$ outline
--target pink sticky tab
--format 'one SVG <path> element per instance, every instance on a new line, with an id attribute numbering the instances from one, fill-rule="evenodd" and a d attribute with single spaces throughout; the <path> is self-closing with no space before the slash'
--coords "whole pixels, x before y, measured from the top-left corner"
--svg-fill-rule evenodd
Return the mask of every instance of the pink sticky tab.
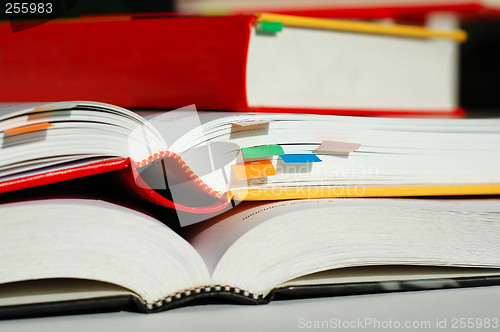
<path id="1" fill-rule="evenodd" d="M 317 154 L 343 154 L 353 152 L 357 150 L 361 145 L 362 144 L 354 143 L 343 142 L 331 141 L 323 141 L 321 145 L 314 151 Z"/>
<path id="2" fill-rule="evenodd" d="M 233 122 L 232 125 L 233 127 L 240 128 L 255 128 L 266 127 L 269 125 L 270 121 L 266 120 L 244 120 L 246 121 Z"/>

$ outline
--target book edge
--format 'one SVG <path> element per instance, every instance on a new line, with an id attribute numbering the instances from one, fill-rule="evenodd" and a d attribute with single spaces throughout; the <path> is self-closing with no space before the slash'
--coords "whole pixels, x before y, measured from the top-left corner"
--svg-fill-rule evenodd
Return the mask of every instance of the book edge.
<path id="1" fill-rule="evenodd" d="M 368 22 L 361 22 L 335 19 L 315 18 L 311 18 L 303 16 L 297 16 L 267 13 L 257 14 L 257 23 L 262 22 L 281 22 L 284 26 L 319 29 L 353 32 L 404 37 L 417 38 L 434 38 L 451 39 L 460 42 L 464 42 L 467 38 L 466 32 L 462 30 L 444 31 L 415 26 L 403 25 L 385 25 Z"/>
<path id="2" fill-rule="evenodd" d="M 277 287 L 273 289 L 265 296 L 262 294 L 258 295 L 249 293 L 230 286 L 210 286 L 210 291 L 197 293 L 192 291 L 185 291 L 177 293 L 169 298 L 173 298 L 170 302 L 164 301 L 159 302 L 154 305 L 144 305 L 142 302 L 142 308 L 145 312 L 150 313 L 160 312 L 190 304 L 196 304 L 195 301 L 204 299 L 217 298 L 229 300 L 241 304 L 250 304 L 257 305 L 270 303 L 272 301 L 310 298 L 387 293 L 415 291 L 479 287 L 496 286 L 500 285 L 500 276 L 496 275 L 490 276 L 466 277 L 445 278 L 441 277 L 427 279 L 408 280 L 398 281 L 381 281 L 350 283 L 310 285 Z"/>
<path id="3" fill-rule="evenodd" d="M 120 295 L 116 296 L 109 296 L 97 298 L 73 300 L 23 304 L 0 307 L 0 320 L 11 319 L 41 317 L 57 315 L 65 315 L 91 313 L 119 311 L 125 309 L 131 311 L 140 311 L 141 306 L 134 295 Z"/>
<path id="4" fill-rule="evenodd" d="M 241 304 L 246 305 L 259 305 L 277 301 L 299 299 L 373 294 L 431 290 L 500 286 L 500 275 L 491 276 L 423 279 L 417 280 L 350 283 L 309 285 L 277 287 L 265 296 L 252 294 L 237 288 L 228 286 L 207 286 L 181 291 L 154 304 L 147 304 L 138 297 L 133 295 L 110 296 L 99 298 L 16 305 L 0 308 L 0 320 L 33 317 L 37 317 L 105 312 L 124 311 L 146 313 L 155 313 L 185 306 L 216 302 Z"/>
<path id="5" fill-rule="evenodd" d="M 393 281 L 382 281 L 355 283 L 328 284 L 314 285 L 290 286 L 274 289 L 273 300 L 280 300 L 306 298 L 354 295 L 386 293 L 444 289 L 465 288 L 495 286 L 500 285 L 500 276 L 496 275 L 490 276 L 463 277 L 451 278 L 438 278 L 411 280 Z"/>

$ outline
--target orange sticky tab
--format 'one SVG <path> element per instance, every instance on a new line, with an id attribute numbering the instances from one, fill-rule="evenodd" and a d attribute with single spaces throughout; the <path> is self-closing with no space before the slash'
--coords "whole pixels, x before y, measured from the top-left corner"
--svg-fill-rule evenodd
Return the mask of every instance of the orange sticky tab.
<path id="1" fill-rule="evenodd" d="M 5 130 L 6 135 L 14 135 L 26 133 L 33 132 L 51 127 L 53 126 L 51 123 L 47 122 L 44 123 L 36 124 Z"/>
<path id="2" fill-rule="evenodd" d="M 238 179 L 247 179 L 261 177 L 265 177 L 272 176 L 277 174 L 276 170 L 270 160 L 263 160 L 257 161 L 248 162 L 240 164 L 236 164 L 232 166 Z"/>

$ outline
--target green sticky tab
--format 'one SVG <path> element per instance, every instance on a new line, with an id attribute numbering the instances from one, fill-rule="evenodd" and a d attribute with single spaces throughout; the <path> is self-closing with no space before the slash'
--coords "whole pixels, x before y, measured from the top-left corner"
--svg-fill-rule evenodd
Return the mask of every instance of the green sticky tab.
<path id="1" fill-rule="evenodd" d="M 274 144 L 272 145 L 267 145 L 242 148 L 242 150 L 244 158 L 254 158 L 271 156 L 284 154 L 284 150 L 283 149 L 280 145 Z"/>
<path id="2" fill-rule="evenodd" d="M 283 23 L 281 22 L 261 22 L 257 24 L 257 28 L 259 31 L 276 33 L 277 32 L 281 32 L 283 29 Z"/>

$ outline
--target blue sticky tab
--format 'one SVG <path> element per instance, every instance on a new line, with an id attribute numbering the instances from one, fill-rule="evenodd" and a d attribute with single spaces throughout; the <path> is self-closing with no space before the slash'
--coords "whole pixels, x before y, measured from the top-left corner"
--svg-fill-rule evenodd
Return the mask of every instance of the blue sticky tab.
<path id="1" fill-rule="evenodd" d="M 286 163 L 303 163 L 320 162 L 322 161 L 317 155 L 313 154 L 285 154 L 283 155 L 279 155 L 280 158 Z"/>

